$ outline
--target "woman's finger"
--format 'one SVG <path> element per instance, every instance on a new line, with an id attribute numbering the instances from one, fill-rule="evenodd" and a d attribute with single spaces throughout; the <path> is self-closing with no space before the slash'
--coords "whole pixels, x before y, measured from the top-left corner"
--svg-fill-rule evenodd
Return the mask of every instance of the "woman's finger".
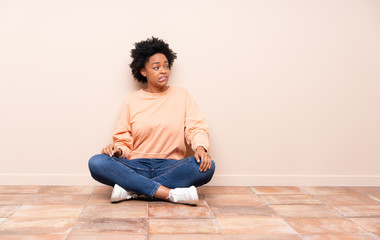
<path id="1" fill-rule="evenodd" d="M 111 150 L 107 147 L 105 151 L 106 155 L 111 156 L 110 151 Z"/>
<path id="2" fill-rule="evenodd" d="M 209 162 L 208 154 L 206 153 L 205 152 L 204 157 L 205 161 L 204 172 L 206 172 L 208 168 Z"/>
<path id="3" fill-rule="evenodd" d="M 115 155 L 116 149 L 116 147 L 112 144 L 110 147 L 110 155 L 111 157 Z"/>
<path id="4" fill-rule="evenodd" d="M 196 160 L 199 164 L 200 161 L 198 153 L 194 153 L 196 154 L 194 156 Z"/>
<path id="5" fill-rule="evenodd" d="M 108 145 L 106 151 L 107 149 L 107 155 L 111 157 L 112 157 L 113 153 L 113 144 L 109 144 L 111 145 Z"/>
<path id="6" fill-rule="evenodd" d="M 208 153 L 207 155 L 207 162 L 206 171 L 210 169 L 211 169 L 212 161 L 211 157 Z"/>
<path id="7" fill-rule="evenodd" d="M 209 155 L 207 155 L 207 162 L 206 171 L 210 169 L 211 164 L 211 160 Z"/>
<path id="8" fill-rule="evenodd" d="M 207 154 L 208 155 L 207 153 L 203 153 L 202 156 L 202 163 L 203 163 L 202 167 L 202 171 L 205 172 L 207 170 L 208 162 L 208 158 Z"/>
<path id="9" fill-rule="evenodd" d="M 206 171 L 210 169 L 211 167 L 211 162 L 212 164 L 210 156 L 208 156 L 208 163 L 207 161 L 208 164 L 206 170 Z"/>
<path id="10" fill-rule="evenodd" d="M 204 164 L 205 161 L 204 160 L 203 156 L 200 156 L 200 167 L 199 168 L 200 172 L 203 172 Z"/>

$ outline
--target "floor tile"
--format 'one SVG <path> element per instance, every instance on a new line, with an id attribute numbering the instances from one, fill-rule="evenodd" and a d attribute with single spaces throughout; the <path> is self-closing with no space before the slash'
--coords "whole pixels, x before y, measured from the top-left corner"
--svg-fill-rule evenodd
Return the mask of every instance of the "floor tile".
<path id="1" fill-rule="evenodd" d="M 100 234 L 93 235 L 95 234 L 71 234 L 68 239 L 69 240 L 146 240 L 146 234 L 108 234 L 100 233 Z"/>
<path id="2" fill-rule="evenodd" d="M 228 186 L 205 186 L 200 188 L 203 194 L 208 195 L 224 195 L 222 194 L 231 195 L 237 195 L 252 194 L 252 191 L 250 187 L 246 187 Z"/>
<path id="3" fill-rule="evenodd" d="M 41 218 L 77 218 L 81 212 L 84 206 L 82 205 L 23 205 L 17 212 L 13 214 L 12 218 L 16 217 L 31 218 L 36 218 L 34 217 Z"/>
<path id="4" fill-rule="evenodd" d="M 304 194 L 304 192 L 302 192 L 302 190 L 297 187 L 291 186 L 278 187 L 274 186 L 259 186 L 255 187 L 252 187 L 252 190 L 257 194 Z"/>
<path id="5" fill-rule="evenodd" d="M 298 235 L 294 234 L 271 234 L 267 233 L 269 234 L 227 234 L 225 235 L 228 240 L 302 240 Z"/>
<path id="6" fill-rule="evenodd" d="M 350 188 L 361 193 L 367 194 L 370 193 L 380 193 L 380 186 L 373 186 L 369 187 L 352 187 Z"/>
<path id="7" fill-rule="evenodd" d="M 177 204 L 174 204 L 170 205 L 157 205 L 149 206 L 149 218 L 212 218 L 213 216 L 212 212 L 211 211 L 208 206 L 201 206 L 203 205 L 197 206 L 193 206 Z"/>
<path id="8" fill-rule="evenodd" d="M 13 185 L 0 185 L 0 194 L 32 194 L 37 193 L 40 188 L 40 186 L 31 186 Z"/>
<path id="9" fill-rule="evenodd" d="M 97 195 L 95 194 L 105 194 L 110 196 L 112 192 L 113 188 L 114 187 L 108 186 L 95 186 L 93 193 L 93 194 Z"/>
<path id="10" fill-rule="evenodd" d="M 262 217 L 266 216 L 271 217 L 276 216 L 272 209 L 271 209 L 267 206 L 260 206 L 262 205 L 256 206 L 242 206 L 230 205 L 226 205 L 224 206 L 213 206 L 211 207 L 213 214 L 214 212 L 215 217 L 228 217 L 232 216 L 253 217 Z"/>
<path id="11" fill-rule="evenodd" d="M 341 214 L 332 208 L 328 206 L 324 205 L 271 205 L 270 207 L 278 214 L 283 217 L 344 217 Z"/>
<path id="12" fill-rule="evenodd" d="M 91 195 L 76 195 L 56 194 L 37 194 L 25 201 L 25 204 L 32 205 L 44 205 L 48 204 L 55 205 L 53 204 L 60 205 L 68 204 L 71 205 L 79 205 L 83 204 L 84 205 L 88 200 L 90 196 Z"/>
<path id="13" fill-rule="evenodd" d="M 327 204 L 332 205 L 380 205 L 380 203 L 373 199 L 365 195 L 354 193 L 355 194 L 350 194 L 330 195 L 320 195 L 316 196 L 319 200 Z"/>
<path id="14" fill-rule="evenodd" d="M 220 233 L 219 228 L 215 220 L 216 219 L 149 219 L 149 223 L 148 232 L 151 234 L 206 234 L 210 233 L 214 234 L 216 233 Z"/>
<path id="15" fill-rule="evenodd" d="M 96 218 L 94 219 L 79 219 L 74 225 L 72 231 L 72 235 L 81 234 L 98 234 L 102 233 L 123 234 L 138 234 L 136 235 L 146 234 L 146 219 L 138 218 L 126 218 L 120 219 L 116 218 L 112 219 L 100 218 Z"/>
<path id="16" fill-rule="evenodd" d="M 367 195 L 369 196 L 369 197 L 379 202 L 380 202 L 380 193 L 372 193 Z"/>
<path id="17" fill-rule="evenodd" d="M 106 240 L 122 239 L 145 240 L 175 239 L 188 240 L 194 239 L 199 240 L 319 240 L 369 240 L 380 239 L 380 187 L 285 187 L 281 186 L 263 187 L 249 187 L 205 186 L 197 188 L 200 200 L 197 206 L 174 204 L 166 201 L 138 200 L 123 201 L 115 204 L 110 204 L 110 196 L 113 188 L 108 186 L 0 186 L 0 239 L 14 240 L 18 239 L 27 240 Z"/>
<path id="18" fill-rule="evenodd" d="M 9 218 L 0 225 L 0 232 L 4 232 L 1 234 L 20 234 L 24 235 L 51 234 L 68 234 L 73 224 L 75 219 L 67 218 L 44 219 L 32 218 Z"/>
<path id="19" fill-rule="evenodd" d="M 336 209 L 343 214 L 348 217 L 380 217 L 380 205 L 356 205 L 354 206 L 335 206 Z"/>
<path id="20" fill-rule="evenodd" d="M 309 204 L 322 204 L 322 202 L 316 199 L 309 195 L 303 194 L 265 194 L 263 195 L 259 195 L 260 198 L 264 200 L 267 204 L 273 205 L 282 204 L 300 204 L 304 205 Z"/>
<path id="21" fill-rule="evenodd" d="M 146 200 L 144 201 L 148 202 L 149 206 L 158 205 L 164 205 L 171 206 L 175 204 L 167 201 L 161 200 Z M 206 201 L 205 197 L 203 195 L 199 195 L 199 200 L 197 206 L 205 205 L 209 205 L 208 204 Z"/>
<path id="22" fill-rule="evenodd" d="M 217 218 L 217 220 L 221 229 L 224 234 L 269 234 L 267 233 L 276 234 L 293 234 L 297 233 L 281 218 L 265 217 L 220 217 L 222 218 Z"/>
<path id="23" fill-rule="evenodd" d="M 0 239 L 9 240 L 64 240 L 66 239 L 66 235 L 0 235 Z"/>
<path id="24" fill-rule="evenodd" d="M 356 224 L 344 218 L 294 218 L 290 219 L 290 218 L 285 220 L 299 233 L 306 234 L 334 233 L 348 233 L 363 232 L 363 229 Z"/>
<path id="25" fill-rule="evenodd" d="M 76 194 L 92 194 L 94 187 L 92 186 L 44 186 L 39 190 L 38 194 L 71 194 L 69 195 Z"/>
<path id="26" fill-rule="evenodd" d="M 206 195 L 205 198 L 209 205 L 221 205 L 219 206 L 228 205 L 264 205 L 264 203 L 257 195 L 253 194 L 247 195 L 249 194 L 245 195 Z"/>
<path id="27" fill-rule="evenodd" d="M 304 235 L 302 236 L 304 240 L 378 240 L 378 236 L 377 238 L 375 235 L 367 233 L 350 233 L 348 234 L 329 234 L 309 235 Z"/>
<path id="28" fill-rule="evenodd" d="M 111 204 L 110 199 L 110 195 L 100 194 L 98 195 L 91 195 L 90 199 L 88 200 L 87 205 L 109 205 Z M 139 200 L 137 199 L 135 200 L 131 200 L 123 201 L 116 203 L 113 204 L 116 205 L 129 205 L 133 206 L 138 205 L 142 205 L 146 206 L 147 205 L 147 201 L 143 200 Z"/>
<path id="29" fill-rule="evenodd" d="M 29 194 L 30 195 L 20 194 L 1 194 L 0 197 L 0 205 L 20 205 L 32 198 L 33 195 Z"/>
<path id="30" fill-rule="evenodd" d="M 303 191 L 313 195 L 327 195 L 331 194 L 335 195 L 344 194 L 354 194 L 358 192 L 353 189 L 352 189 L 349 187 L 333 187 L 315 186 L 310 186 L 308 187 L 300 187 Z"/>
<path id="31" fill-rule="evenodd" d="M 87 206 L 82 210 L 84 211 L 80 214 L 80 218 L 87 218 L 91 219 L 100 218 L 146 218 L 147 216 L 147 207 L 143 205 L 135 206 L 134 206 L 110 204 L 108 205 L 95 205 Z"/>
<path id="32" fill-rule="evenodd" d="M 6 218 L 10 216 L 19 208 L 20 208 L 21 205 L 0 205 L 0 218 Z M 1 198 L 1 194 L 0 196 Z"/>
<path id="33" fill-rule="evenodd" d="M 150 234 L 148 238 L 148 240 L 225 240 L 225 238 L 220 234 Z"/>
<path id="34" fill-rule="evenodd" d="M 351 218 L 351 220 L 361 226 L 365 229 L 369 231 L 378 235 L 380 239 L 380 218 Z"/>
<path id="35" fill-rule="evenodd" d="M 91 195 L 89 201 L 88 199 L 87 205 L 109 205 L 111 203 L 110 200 L 110 195 L 104 195 L 106 194 L 100 195 L 101 194 L 97 195 Z"/>

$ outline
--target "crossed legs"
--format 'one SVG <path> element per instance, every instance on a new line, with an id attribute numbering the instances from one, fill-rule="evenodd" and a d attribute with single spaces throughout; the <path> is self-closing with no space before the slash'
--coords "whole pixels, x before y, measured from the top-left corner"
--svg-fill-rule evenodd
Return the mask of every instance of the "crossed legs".
<path id="1" fill-rule="evenodd" d="M 192 157 L 179 160 L 159 159 L 139 159 L 129 160 L 120 158 L 110 157 L 104 154 L 99 154 L 92 157 L 89 161 L 89 167 L 92 177 L 96 180 L 104 184 L 112 186 L 116 184 L 128 191 L 132 191 L 146 196 L 150 198 L 154 198 L 166 200 L 169 196 L 171 189 L 180 188 L 186 188 L 192 186 L 200 186 L 205 184 L 211 180 L 215 170 L 215 164 L 213 161 L 211 168 L 205 172 L 199 172 L 199 163 Z"/>

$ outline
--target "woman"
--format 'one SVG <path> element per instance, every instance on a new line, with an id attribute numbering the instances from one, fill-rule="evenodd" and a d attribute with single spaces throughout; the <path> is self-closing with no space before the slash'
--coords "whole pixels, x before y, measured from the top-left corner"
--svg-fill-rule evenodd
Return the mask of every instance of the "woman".
<path id="1" fill-rule="evenodd" d="M 126 98 L 119 117 L 113 137 L 113 143 L 104 148 L 101 153 L 92 157 L 89 161 L 89 167 L 92 177 L 103 184 L 114 186 L 111 198 L 112 203 L 135 198 L 139 195 L 144 195 L 150 198 L 168 200 L 172 202 L 196 205 L 198 201 L 196 186 L 200 186 L 209 182 L 214 174 L 215 164 L 208 152 L 208 128 L 204 117 L 191 97 L 185 89 L 168 85 L 170 70 L 176 55 L 163 40 L 154 37 L 137 43 L 131 53 L 132 61 L 130 65 L 134 78 L 145 85 L 145 88 L 131 94 Z M 186 151 L 185 138 L 195 152 L 194 157 L 184 158 Z"/>

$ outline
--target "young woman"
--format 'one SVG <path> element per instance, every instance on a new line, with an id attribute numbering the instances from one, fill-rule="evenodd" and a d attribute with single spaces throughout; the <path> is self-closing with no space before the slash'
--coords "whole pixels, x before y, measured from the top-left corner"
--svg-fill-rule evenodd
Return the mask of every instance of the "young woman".
<path id="1" fill-rule="evenodd" d="M 92 177 L 103 184 L 114 186 L 110 202 L 116 202 L 136 198 L 141 194 L 151 198 L 167 200 L 172 202 L 196 205 L 198 201 L 198 195 L 195 187 L 203 185 L 209 182 L 214 174 L 215 164 L 208 152 L 209 142 L 209 133 L 207 124 L 203 115 L 190 95 L 185 89 L 168 85 L 170 70 L 176 57 L 176 55 L 163 40 L 154 37 L 134 44 L 135 48 L 131 50 L 132 63 L 130 65 L 134 78 L 144 84 L 145 88 L 131 94 L 126 98 L 119 117 L 113 137 L 113 143 L 105 147 L 100 154 L 93 156 L 89 161 L 89 167 Z M 184 158 L 186 153 L 185 138 L 195 153 L 192 157 Z"/>

